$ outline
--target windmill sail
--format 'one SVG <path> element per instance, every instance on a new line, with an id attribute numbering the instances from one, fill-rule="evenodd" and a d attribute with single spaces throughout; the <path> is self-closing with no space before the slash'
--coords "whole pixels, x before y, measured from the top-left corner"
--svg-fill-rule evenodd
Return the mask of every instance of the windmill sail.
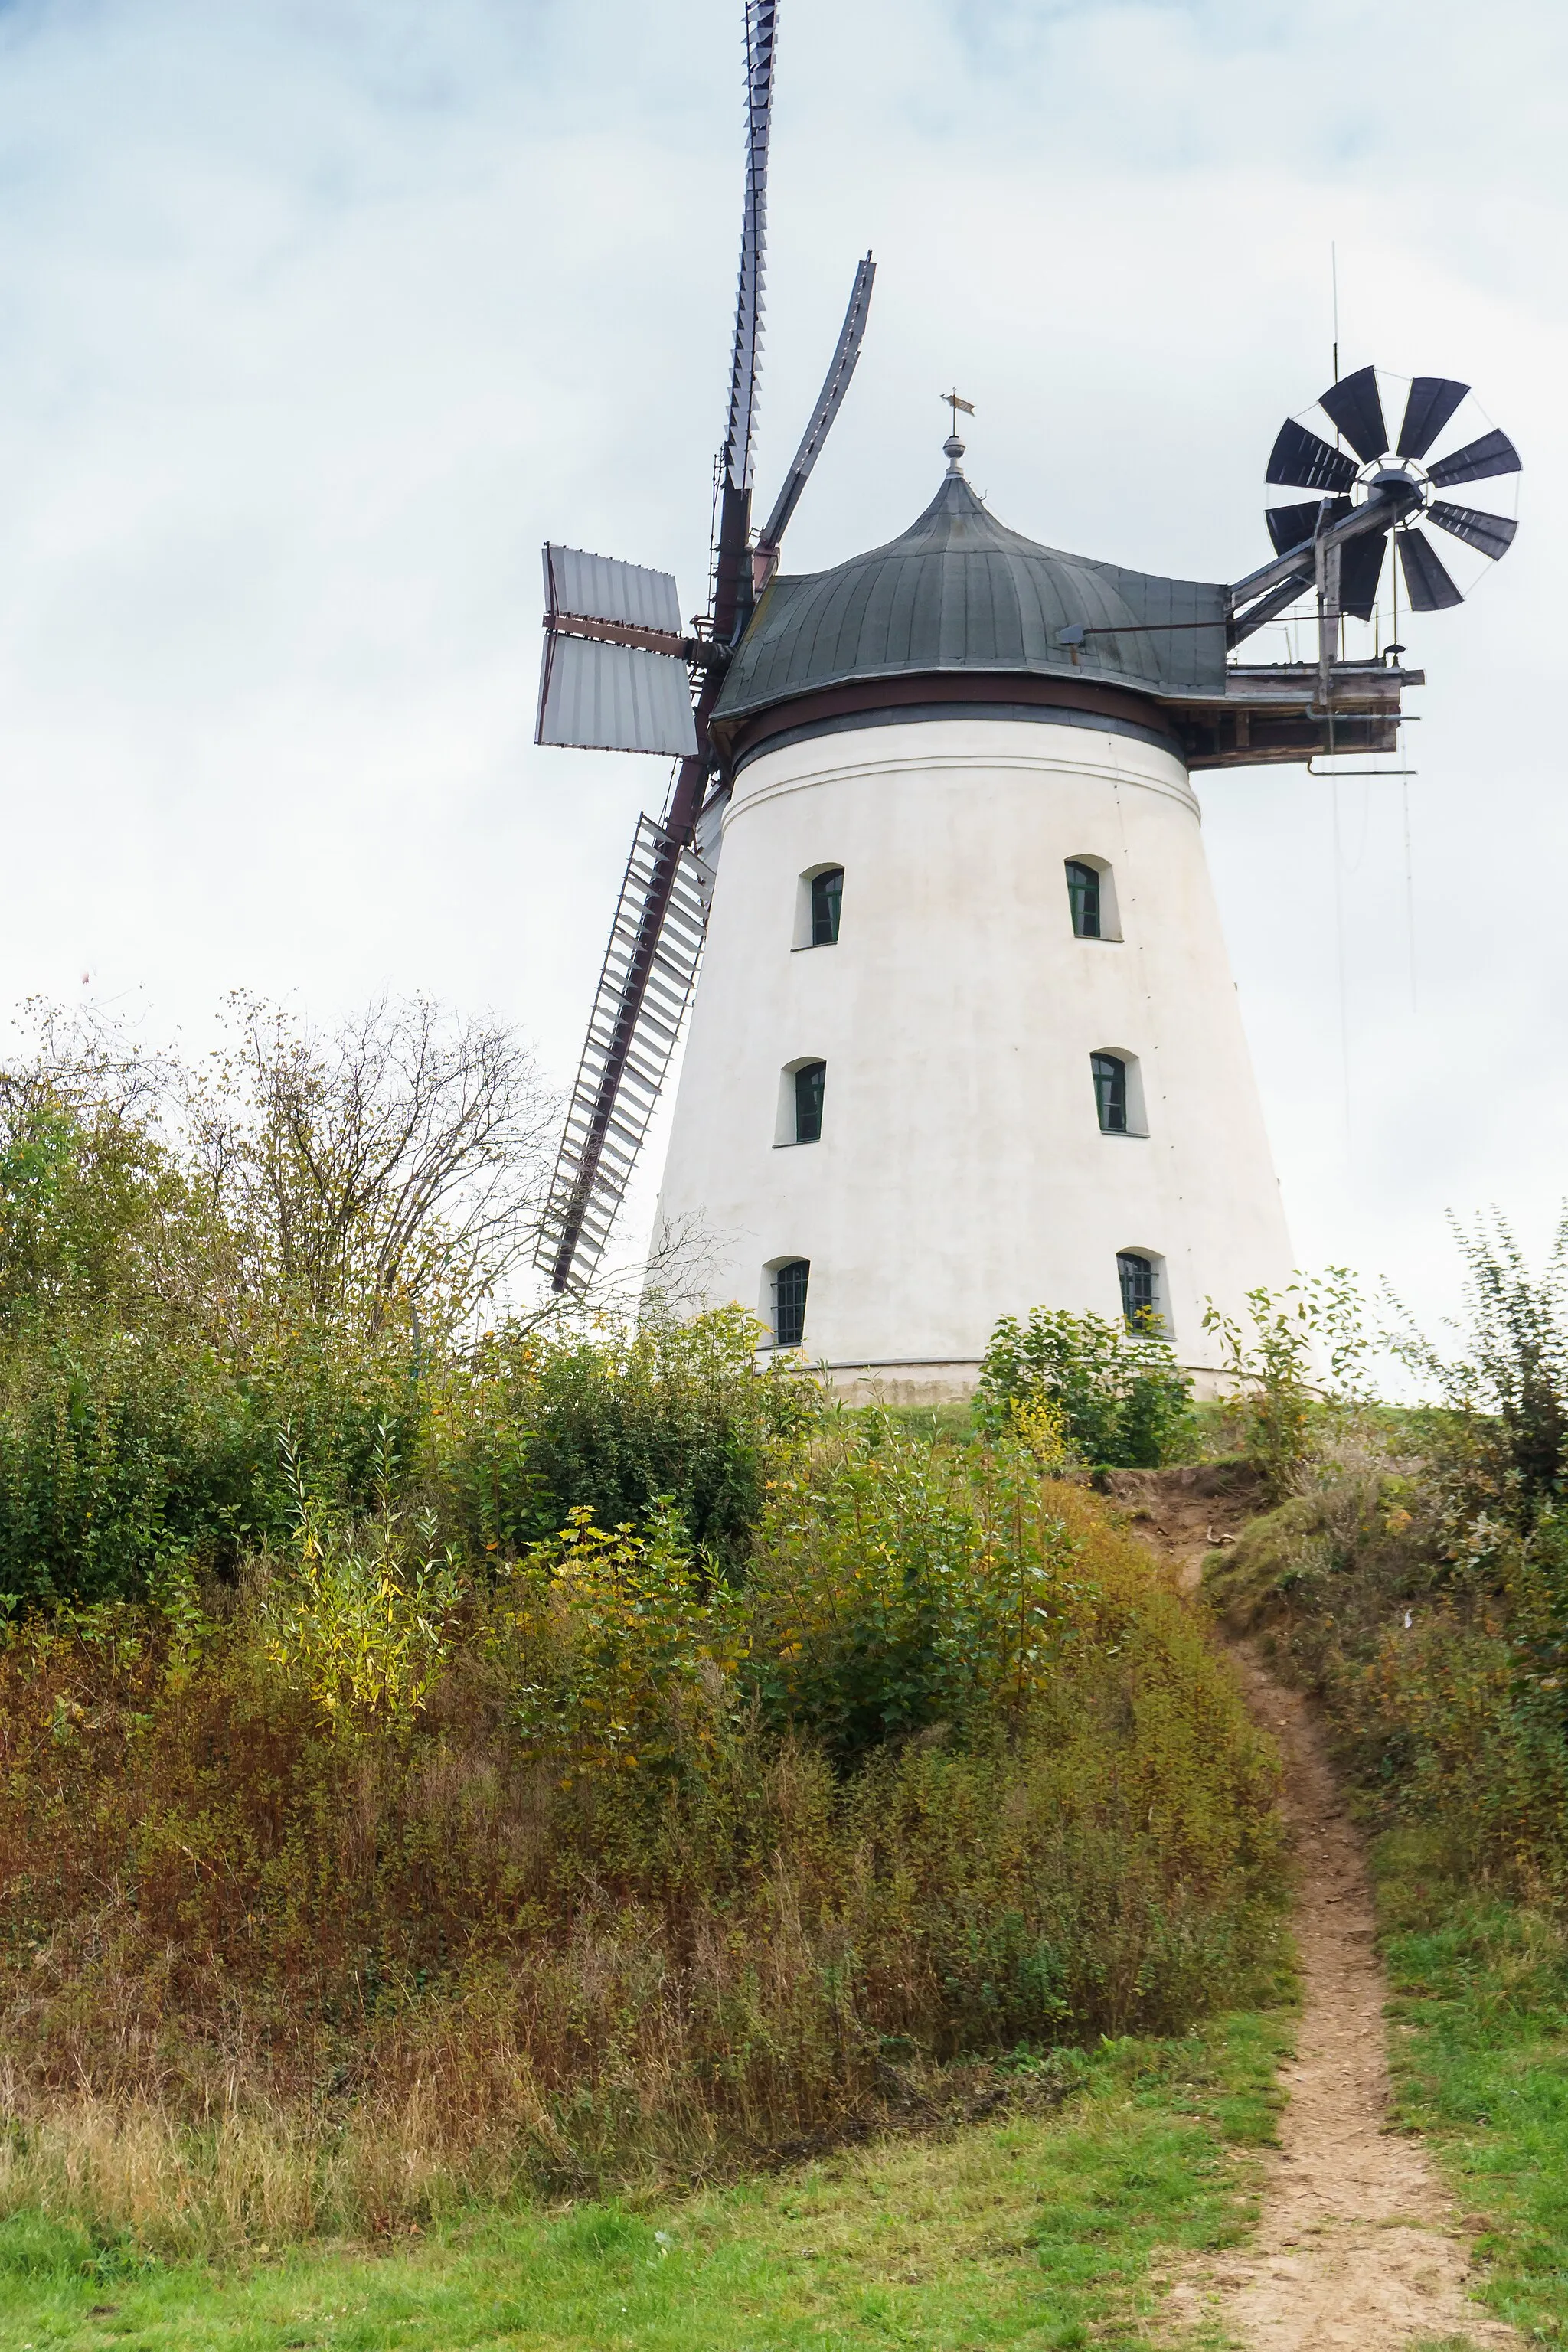
<path id="1" fill-rule="evenodd" d="M 667 828 L 645 814 L 639 820 L 623 883 L 542 1224 L 537 1259 L 557 1291 L 584 1288 L 596 1268 L 643 1141 L 679 1035 L 698 965 L 712 886 L 712 872 Z"/>
<path id="2" fill-rule="evenodd" d="M 688 663 L 692 646 L 682 635 L 674 576 L 546 542 L 542 553 L 546 605 L 535 741 L 541 744 L 687 756 L 697 752 Z"/>
<path id="3" fill-rule="evenodd" d="M 764 580 L 776 562 L 780 542 L 842 402 L 858 362 L 868 320 L 870 297 L 876 272 L 873 257 L 868 252 L 858 266 L 840 335 L 819 397 L 776 502 L 760 535 L 755 551 L 754 570 Z"/>
<path id="4" fill-rule="evenodd" d="M 724 483 L 735 491 L 749 491 L 752 486 L 765 273 L 767 184 L 776 24 L 776 0 L 746 0 L 747 85 L 747 168 L 727 436 L 723 452 Z"/>

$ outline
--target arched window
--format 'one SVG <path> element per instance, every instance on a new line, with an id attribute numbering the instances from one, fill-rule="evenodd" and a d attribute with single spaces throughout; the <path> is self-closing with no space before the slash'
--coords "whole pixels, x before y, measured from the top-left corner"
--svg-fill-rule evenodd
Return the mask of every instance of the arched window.
<path id="1" fill-rule="evenodd" d="M 1120 1047 L 1108 1045 L 1090 1053 L 1090 1068 L 1100 1129 L 1103 1134 L 1147 1139 L 1149 1133 L 1140 1057 Z"/>
<path id="2" fill-rule="evenodd" d="M 1097 1052 L 1091 1055 L 1091 1067 L 1100 1130 L 1105 1133 L 1126 1134 L 1129 1130 L 1127 1066 L 1124 1058 L 1111 1054 Z"/>
<path id="3" fill-rule="evenodd" d="M 786 1064 L 780 1074 L 773 1141 L 775 1149 L 817 1143 L 822 1138 L 826 1066 L 826 1062 L 816 1057 L 802 1057 Z"/>
<path id="4" fill-rule="evenodd" d="M 798 877 L 793 944 L 797 951 L 837 943 L 839 938 L 844 876 L 843 866 L 826 865 L 806 869 Z"/>
<path id="5" fill-rule="evenodd" d="M 1101 936 L 1101 877 L 1098 868 L 1078 860 L 1067 860 L 1065 868 L 1075 936 L 1097 939 Z"/>
<path id="6" fill-rule="evenodd" d="M 1079 938 L 1118 942 L 1121 940 L 1115 878 L 1110 862 L 1086 851 L 1064 861 L 1066 883 L 1074 935 Z"/>
<path id="7" fill-rule="evenodd" d="M 772 1318 L 774 1344 L 782 1349 L 802 1345 L 810 1264 L 807 1260 L 798 1259 L 784 1262 L 773 1270 L 772 1280 Z"/>
<path id="8" fill-rule="evenodd" d="M 816 1142 L 821 1139 L 825 1095 L 826 1062 L 815 1061 L 803 1064 L 794 1072 L 795 1142 L 799 1143 Z"/>
<path id="9" fill-rule="evenodd" d="M 1116 1259 L 1124 1318 L 1131 1330 L 1150 1330 L 1159 1328 L 1159 1307 L 1154 1260 L 1139 1252 L 1120 1252 Z"/>
<path id="10" fill-rule="evenodd" d="M 810 944 L 816 947 L 838 941 L 844 874 L 842 867 L 829 867 L 811 877 L 811 921 Z"/>

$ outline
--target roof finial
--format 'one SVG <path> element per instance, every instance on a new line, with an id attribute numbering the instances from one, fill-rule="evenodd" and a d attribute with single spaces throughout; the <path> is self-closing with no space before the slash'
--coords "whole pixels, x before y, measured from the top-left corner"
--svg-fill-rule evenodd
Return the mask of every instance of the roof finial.
<path id="1" fill-rule="evenodd" d="M 965 445 L 957 435 L 957 416 L 960 412 L 969 415 L 974 415 L 973 404 L 958 394 L 955 389 L 939 397 L 949 405 L 952 414 L 952 432 L 943 446 L 943 453 L 949 459 L 948 473 L 956 476 L 961 471 L 959 461 L 965 452 Z"/>

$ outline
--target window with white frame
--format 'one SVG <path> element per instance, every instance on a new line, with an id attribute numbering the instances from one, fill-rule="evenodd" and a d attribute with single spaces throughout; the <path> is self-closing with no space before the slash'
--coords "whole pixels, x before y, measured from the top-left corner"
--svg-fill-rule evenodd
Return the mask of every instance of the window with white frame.
<path id="1" fill-rule="evenodd" d="M 770 1318 L 773 1344 L 780 1348 L 794 1348 L 803 1344 L 810 1261 L 801 1258 L 782 1261 L 769 1269 Z"/>
<path id="2" fill-rule="evenodd" d="M 816 1057 L 804 1057 L 786 1066 L 781 1074 L 774 1146 L 812 1144 L 820 1141 L 823 1130 L 826 1063 Z"/>
<path id="3" fill-rule="evenodd" d="M 1156 1252 L 1136 1247 L 1118 1251 L 1116 1264 L 1123 1318 L 1130 1330 L 1147 1332 L 1168 1339 L 1173 1337 L 1167 1299 L 1164 1261 Z"/>
<path id="4" fill-rule="evenodd" d="M 1147 1139 L 1148 1133 L 1142 1075 L 1138 1057 L 1120 1048 L 1104 1047 L 1090 1054 L 1090 1074 L 1100 1129 L 1103 1134 Z"/>
<path id="5" fill-rule="evenodd" d="M 806 869 L 798 878 L 795 912 L 794 945 L 797 950 L 836 945 L 839 939 L 845 868 L 838 865 L 828 864 Z"/>
<path id="6" fill-rule="evenodd" d="M 1074 935 L 1082 939 L 1120 941 L 1121 936 L 1112 868 L 1108 860 L 1084 853 L 1065 861 L 1067 889 Z"/>

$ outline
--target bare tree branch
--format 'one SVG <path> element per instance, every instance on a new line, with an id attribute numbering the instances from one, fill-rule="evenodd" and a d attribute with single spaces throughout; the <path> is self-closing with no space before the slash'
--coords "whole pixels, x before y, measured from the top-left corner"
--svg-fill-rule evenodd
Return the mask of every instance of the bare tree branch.
<path id="1" fill-rule="evenodd" d="M 452 1327 L 498 1293 L 531 1248 L 550 1168 L 556 1108 L 528 1051 L 499 1023 L 456 1019 L 429 999 L 380 1000 L 330 1037 L 294 1023 L 278 1008 L 246 995 L 229 1001 L 235 1041 L 186 1091 L 187 1129 L 226 1217 L 242 1239 L 252 1282 L 293 1297 L 313 1315 L 353 1308 L 373 1330 L 410 1307 L 431 1323 Z"/>

